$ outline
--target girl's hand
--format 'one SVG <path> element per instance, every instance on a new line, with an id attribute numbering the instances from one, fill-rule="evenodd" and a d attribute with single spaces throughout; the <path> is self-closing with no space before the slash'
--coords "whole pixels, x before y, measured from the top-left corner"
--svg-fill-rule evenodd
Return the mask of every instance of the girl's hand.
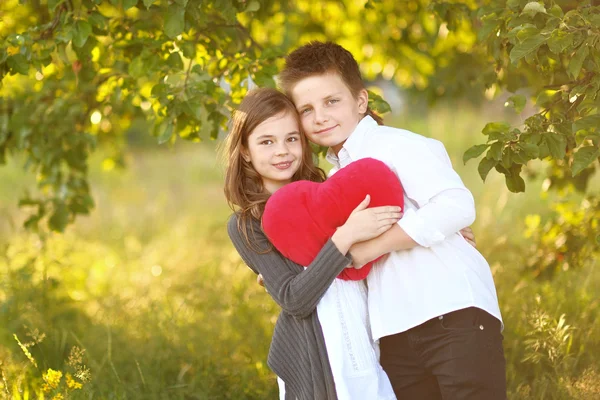
<path id="1" fill-rule="evenodd" d="M 474 234 L 471 228 L 472 227 L 467 227 L 460 230 L 460 233 L 466 241 L 474 247 L 476 248 L 476 242 Z"/>
<path id="2" fill-rule="evenodd" d="M 396 206 L 387 206 L 368 208 L 370 197 L 368 194 L 365 199 L 355 208 L 347 220 L 345 224 L 338 228 L 332 237 L 332 239 L 340 251 L 345 254 L 353 244 L 374 238 L 389 230 L 402 216 L 401 208 Z"/>

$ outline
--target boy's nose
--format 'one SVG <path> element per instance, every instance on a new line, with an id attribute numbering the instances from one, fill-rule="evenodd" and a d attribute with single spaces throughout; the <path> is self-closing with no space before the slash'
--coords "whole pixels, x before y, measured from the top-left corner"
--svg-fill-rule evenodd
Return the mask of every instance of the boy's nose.
<path id="1" fill-rule="evenodd" d="M 315 122 L 319 124 L 329 121 L 327 120 L 329 119 L 325 111 L 320 109 L 315 109 L 314 114 L 315 118 Z"/>

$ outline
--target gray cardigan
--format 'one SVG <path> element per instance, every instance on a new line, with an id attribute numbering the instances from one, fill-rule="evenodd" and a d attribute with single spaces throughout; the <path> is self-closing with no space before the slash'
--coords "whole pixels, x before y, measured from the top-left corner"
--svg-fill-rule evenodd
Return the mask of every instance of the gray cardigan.
<path id="1" fill-rule="evenodd" d="M 301 266 L 284 257 L 275 248 L 262 254 L 249 247 L 243 235 L 237 228 L 237 214 L 233 214 L 228 223 L 228 233 L 233 243 L 244 262 L 256 273 L 262 274 L 267 291 L 282 308 L 275 327 L 267 361 L 268 365 L 285 383 L 286 399 L 309 400 L 337 400 L 335 385 L 330 367 L 323 335 L 316 309 L 317 303 L 339 273 L 352 262 L 350 257 L 341 254 L 331 240 L 325 244 L 318 255 L 306 270 Z M 259 221 L 253 219 L 248 229 L 248 235 L 254 247 L 263 252 L 272 247 L 262 230 Z"/>

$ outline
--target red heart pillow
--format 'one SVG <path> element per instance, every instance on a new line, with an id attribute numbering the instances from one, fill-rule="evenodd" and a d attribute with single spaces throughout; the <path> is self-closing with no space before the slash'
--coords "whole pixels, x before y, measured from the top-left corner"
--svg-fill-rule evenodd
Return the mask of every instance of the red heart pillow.
<path id="1" fill-rule="evenodd" d="M 262 224 L 265 234 L 282 255 L 300 265 L 307 266 L 312 262 L 328 239 L 332 236 L 336 229 L 344 224 L 351 213 L 368 193 L 371 198 L 369 207 L 392 205 L 404 207 L 402 186 L 396 175 L 382 162 L 371 158 L 365 158 L 354 162 L 337 172 L 325 182 L 297 181 L 284 186 L 273 194 L 266 203 Z M 347 268 L 337 277 L 346 280 L 360 280 L 366 278 L 372 266 L 371 262 L 360 269 Z"/>

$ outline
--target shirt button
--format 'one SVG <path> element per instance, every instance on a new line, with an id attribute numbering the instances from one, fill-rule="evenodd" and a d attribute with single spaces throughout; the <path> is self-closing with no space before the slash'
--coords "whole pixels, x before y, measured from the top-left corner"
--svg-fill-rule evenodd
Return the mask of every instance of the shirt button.
<path id="1" fill-rule="evenodd" d="M 440 321 L 441 320 L 443 319 L 443 318 L 443 315 L 438 317 Z"/>
<path id="2" fill-rule="evenodd" d="M 484 330 L 484 326 L 482 325 L 479 326 L 480 330 Z"/>

